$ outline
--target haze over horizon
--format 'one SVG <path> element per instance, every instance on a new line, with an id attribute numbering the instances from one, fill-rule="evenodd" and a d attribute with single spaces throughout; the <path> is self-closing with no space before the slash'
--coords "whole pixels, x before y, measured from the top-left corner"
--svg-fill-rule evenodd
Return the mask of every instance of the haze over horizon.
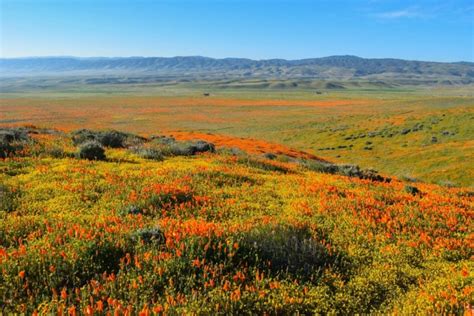
<path id="1" fill-rule="evenodd" d="M 95 57 L 150 57 L 203 56 L 215 58 L 246 58 L 258 60 L 279 58 L 292 60 L 339 55 L 353 55 L 365 58 L 393 58 L 411 60 L 449 62 L 474 61 L 474 7 L 470 1 L 447 1 L 425 0 L 412 1 L 374 0 L 357 1 L 341 0 L 332 1 L 284 0 L 273 1 L 263 0 L 251 1 L 245 0 L 223 1 L 216 0 L 196 1 L 191 0 L 159 1 L 140 0 L 132 3 L 120 0 L 90 0 L 62 2 L 58 0 L 1 0 L 0 58 L 58 56 Z"/>
<path id="2" fill-rule="evenodd" d="M 474 61 L 463 60 L 447 61 L 439 61 L 415 59 L 411 59 L 388 57 L 374 57 L 368 58 L 368 57 L 344 54 L 337 54 L 339 55 L 319 56 L 292 59 L 273 57 L 275 58 L 264 58 L 256 59 L 252 58 L 235 56 L 217 57 L 197 55 L 182 55 L 160 56 L 147 55 L 135 56 L 85 56 L 63 55 L 54 55 L 32 56 L 4 57 L 0 55 L 0 59 L 6 60 L 11 59 L 11 60 L 18 59 L 36 59 L 61 58 L 84 59 L 114 59 L 153 58 L 167 58 L 171 59 L 176 58 L 207 58 L 216 60 L 235 59 L 243 59 L 255 61 L 286 60 L 284 61 L 295 61 L 336 57 L 352 57 L 370 60 L 394 59 L 406 61 L 423 62 L 448 63 L 474 63 Z"/>

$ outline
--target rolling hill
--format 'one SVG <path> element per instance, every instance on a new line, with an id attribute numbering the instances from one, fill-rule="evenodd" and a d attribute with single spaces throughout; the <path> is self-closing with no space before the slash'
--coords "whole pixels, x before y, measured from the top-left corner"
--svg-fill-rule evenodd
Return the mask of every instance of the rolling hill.
<path id="1" fill-rule="evenodd" d="M 362 170 L 355 166 L 328 164 L 311 155 L 283 148 L 263 155 L 241 139 L 235 139 L 232 148 L 197 140 L 183 142 L 168 136 L 150 138 L 116 131 L 82 129 L 69 134 L 53 129 L 29 128 L 0 129 L 0 160 L 0 294 L 2 314 L 137 315 L 166 315 L 185 314 L 240 315 L 245 314 L 290 315 L 337 314 L 464 315 L 472 309 L 473 278 L 472 213 L 474 201 L 472 191 L 382 177 L 372 170 Z"/>
<path id="2" fill-rule="evenodd" d="M 139 57 L 105 58 L 51 57 L 7 58 L 0 59 L 0 72 L 2 77 L 23 76 L 58 75 L 62 76 L 71 75 L 161 75 L 175 77 L 207 78 L 301 78 L 336 79 L 351 79 L 356 78 L 367 79 L 388 78 L 452 80 L 458 83 L 471 83 L 474 79 L 474 63 L 466 62 L 447 63 L 403 60 L 397 59 L 369 59 L 352 56 L 335 56 L 296 60 L 273 59 L 265 60 L 255 60 L 239 58 L 230 58 L 218 59 L 196 56 L 188 57 Z"/>

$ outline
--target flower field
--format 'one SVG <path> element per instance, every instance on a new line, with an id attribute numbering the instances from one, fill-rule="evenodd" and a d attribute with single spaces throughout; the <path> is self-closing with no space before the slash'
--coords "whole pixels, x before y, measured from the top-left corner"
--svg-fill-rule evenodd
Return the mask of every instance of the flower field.
<path id="1" fill-rule="evenodd" d="M 474 187 L 474 174 L 470 161 L 474 159 L 473 127 L 474 113 L 474 101 L 471 90 L 440 90 L 436 96 L 421 89 L 400 92 L 374 91 L 350 91 L 328 92 L 318 96 L 311 90 L 283 91 L 249 90 L 213 90 L 210 97 L 202 97 L 202 89 L 214 89 L 206 86 L 183 91 L 177 86 L 164 91 L 143 87 L 143 92 L 129 91 L 131 85 L 120 85 L 120 87 L 108 88 L 100 95 L 93 90 L 83 94 L 66 89 L 56 92 L 48 90 L 29 95 L 23 91 L 11 95 L 0 92 L 0 125 L 21 126 L 28 124 L 71 131 L 82 128 L 104 129 L 110 128 L 148 135 L 159 132 L 169 133 L 180 139 L 199 138 L 227 146 L 239 146 L 252 153 L 284 151 L 282 145 L 336 162 L 357 164 L 365 168 L 373 168 L 390 175 L 420 179 L 425 182 L 468 187 Z"/>
<path id="2" fill-rule="evenodd" d="M 474 309 L 474 236 L 473 231 L 474 193 L 467 188 L 451 188 L 419 182 L 407 183 L 396 178 L 379 180 L 318 171 L 301 161 L 317 161 L 315 156 L 296 150 L 256 143 L 261 148 L 252 150 L 252 141 L 215 136 L 217 149 L 189 155 L 168 154 L 156 159 L 144 158 L 129 146 L 118 148 L 105 147 L 105 160 L 90 160 L 77 158 L 78 145 L 73 143 L 69 134 L 54 131 L 30 130 L 29 138 L 0 160 L 0 313 L 80 315 L 266 314 L 344 314 L 367 313 L 420 314 L 470 314 Z M 148 150 L 158 150 L 149 140 L 140 146 Z M 277 149 L 276 156 L 262 156 L 261 151 Z M 183 133 L 176 138 L 185 140 L 192 137 Z"/>

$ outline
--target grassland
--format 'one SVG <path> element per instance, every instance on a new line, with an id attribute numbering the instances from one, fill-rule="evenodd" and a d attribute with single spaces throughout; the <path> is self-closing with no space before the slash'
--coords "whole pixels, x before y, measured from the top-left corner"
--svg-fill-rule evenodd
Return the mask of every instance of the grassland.
<path id="1" fill-rule="evenodd" d="M 306 151 L 328 160 L 341 163 L 354 163 L 367 168 L 371 167 L 389 175 L 419 179 L 426 182 L 473 187 L 474 172 L 470 162 L 474 160 L 474 100 L 471 86 L 449 87 L 420 87 L 385 85 L 379 88 L 375 82 L 338 83 L 347 89 L 339 90 L 314 88 L 327 86 L 321 82 L 304 85 L 300 82 L 252 80 L 180 83 L 167 81 L 155 84 L 91 85 L 72 83 L 57 84 L 53 79 L 44 79 L 42 89 L 38 82 L 30 86 L 15 81 L 4 83 L 0 103 L 0 125 L 13 125 L 32 124 L 69 130 L 86 127 L 95 128 L 112 128 L 149 135 L 163 133 L 177 135 L 182 138 L 200 137 L 214 141 L 221 136 L 239 137 L 266 141 Z M 202 92 L 209 92 L 211 97 L 203 97 Z"/>
<path id="2" fill-rule="evenodd" d="M 472 220 L 474 203 L 473 194 L 469 189 L 382 179 L 377 181 L 351 176 L 321 172 L 321 163 L 312 156 L 283 146 L 213 135 L 220 144 L 242 147 L 239 151 L 221 147 L 196 155 L 166 154 L 166 138 L 151 139 L 134 138 L 133 146 L 118 143 L 116 148 L 105 147 L 105 160 L 85 160 L 77 157 L 81 139 L 52 130 L 32 130 L 4 143 L 9 157 L 0 160 L 0 304 L 2 313 L 91 315 L 212 314 L 320 314 L 393 313 L 405 315 L 420 314 L 464 314 L 472 310 L 474 289 Z M 128 119 L 127 127 L 153 132 L 157 131 L 158 101 L 170 112 L 169 99 L 152 97 L 128 99 L 36 99 L 37 103 L 18 99 L 8 105 L 7 112 L 21 111 L 23 116 L 44 125 L 53 125 L 52 116 L 64 127 L 75 127 L 80 124 L 114 126 L 113 112 Z M 181 102 L 198 113 L 198 109 L 232 112 L 232 103 L 206 106 L 193 103 L 187 98 Z M 280 105 L 249 105 L 247 115 L 275 112 Z M 334 107 L 299 105 L 296 112 L 331 111 Z M 163 153 L 146 159 L 140 157 L 141 149 Z M 182 108 L 178 113 L 165 115 L 184 124 Z M 265 158 L 260 154 L 270 150 L 281 154 Z M 142 124 L 131 120 L 131 112 L 143 118 Z M 362 108 L 368 110 L 373 106 L 364 101 Z M 183 131 L 180 138 L 192 137 Z"/>

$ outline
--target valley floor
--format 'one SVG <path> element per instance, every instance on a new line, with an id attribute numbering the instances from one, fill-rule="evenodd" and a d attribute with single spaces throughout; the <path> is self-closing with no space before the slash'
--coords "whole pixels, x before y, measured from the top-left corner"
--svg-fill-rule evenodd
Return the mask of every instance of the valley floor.
<path id="1" fill-rule="evenodd" d="M 202 138 L 213 140 L 221 136 L 249 138 L 289 146 L 338 163 L 353 163 L 388 174 L 451 186 L 473 186 L 474 172 L 470 162 L 474 160 L 474 100 L 470 87 L 460 88 L 381 90 L 329 90 L 321 92 L 314 90 L 214 89 L 210 86 L 193 86 L 189 87 L 173 86 L 136 88 L 132 84 L 116 87 L 104 87 L 100 90 L 67 90 L 24 93 L 4 93 L 0 103 L 0 126 L 32 124 L 43 127 L 54 127 L 69 131 L 80 128 L 110 128 L 149 135 L 162 133 L 186 137 L 186 133 L 198 134 Z M 202 91 L 210 91 L 210 97 L 203 96 Z"/>

